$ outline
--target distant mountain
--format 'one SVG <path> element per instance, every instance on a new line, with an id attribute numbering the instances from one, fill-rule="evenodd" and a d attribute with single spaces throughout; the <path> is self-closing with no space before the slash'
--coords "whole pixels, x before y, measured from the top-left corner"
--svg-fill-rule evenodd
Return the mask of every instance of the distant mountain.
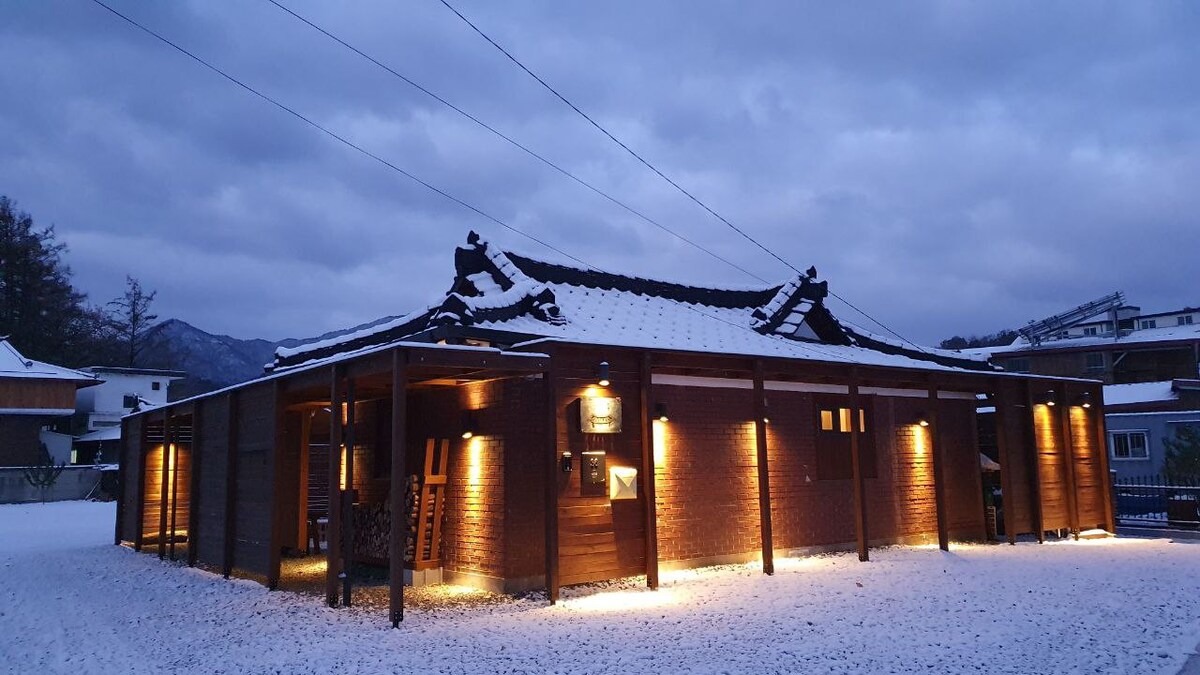
<path id="1" fill-rule="evenodd" d="M 164 368 L 187 371 L 187 379 L 171 384 L 170 397 L 174 400 L 221 388 L 261 376 L 264 372 L 264 366 L 274 360 L 274 352 L 279 347 L 294 347 L 304 344 L 336 337 L 392 320 L 395 316 L 388 316 L 362 325 L 305 339 L 291 338 L 273 342 L 265 339 L 239 339 L 224 335 L 214 335 L 178 319 L 168 319 L 148 330 L 148 343 L 143 360 L 145 367 Z"/>

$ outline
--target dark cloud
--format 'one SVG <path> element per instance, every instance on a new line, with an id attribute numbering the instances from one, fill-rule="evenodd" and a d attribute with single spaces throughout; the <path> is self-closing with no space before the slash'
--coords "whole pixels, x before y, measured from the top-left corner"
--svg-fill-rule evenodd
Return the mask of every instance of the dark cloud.
<path id="1" fill-rule="evenodd" d="M 1194 254 L 1200 246 L 1200 197 L 1193 180 L 1200 173 L 1198 16 L 1187 4 L 1071 3 L 633 3 L 463 3 L 463 10 L 586 109 L 717 209 L 801 268 L 815 263 L 837 292 L 915 340 L 1014 326 L 1118 288 L 1146 309 L 1198 304 Z M 537 255 L 546 252 L 340 145 L 85 2 L 7 3 L 0 12 L 0 190 L 61 232 L 79 283 L 99 302 L 117 294 L 127 272 L 159 290 L 159 313 L 237 336 L 304 337 L 435 301 L 450 280 L 452 252 L 470 230 Z M 324 125 L 504 220 L 599 266 L 702 283 L 747 283 L 747 276 L 671 238 L 493 137 L 265 3 L 143 3 L 113 0 L 115 6 Z M 293 0 L 289 5 L 650 216 L 768 278 L 783 279 L 789 271 L 720 224 L 602 138 L 434 1 L 325 3 Z"/>

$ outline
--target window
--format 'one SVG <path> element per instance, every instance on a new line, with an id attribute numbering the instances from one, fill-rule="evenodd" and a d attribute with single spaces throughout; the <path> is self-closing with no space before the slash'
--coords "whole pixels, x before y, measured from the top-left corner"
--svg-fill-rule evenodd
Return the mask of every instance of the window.
<path id="1" fill-rule="evenodd" d="M 1113 332 L 1114 327 L 1113 326 L 1113 322 L 1109 321 L 1102 322 L 1102 329 L 1104 333 L 1109 333 Z"/>
<path id="2" fill-rule="evenodd" d="M 815 417 L 818 429 L 816 442 L 817 460 L 816 472 L 818 480 L 849 479 L 853 477 L 853 459 L 851 453 L 851 431 L 857 417 L 863 477 L 876 478 L 875 444 L 873 435 L 867 421 L 870 417 L 870 401 L 861 396 L 862 406 L 856 412 L 846 404 L 848 397 L 827 397 L 817 402 Z"/>
<path id="3" fill-rule="evenodd" d="M 1148 439 L 1146 430 L 1124 431 L 1110 433 L 1110 449 L 1112 456 L 1115 460 L 1144 460 L 1149 458 Z"/>
<path id="4" fill-rule="evenodd" d="M 152 390 L 155 391 L 160 391 L 161 389 L 161 382 L 159 381 L 153 381 L 151 385 Z"/>
<path id="5" fill-rule="evenodd" d="M 1008 371 L 1015 372 L 1026 373 L 1030 372 L 1030 360 L 1027 356 L 1022 358 L 1011 358 L 1007 360 L 1006 367 Z"/>
<path id="6" fill-rule="evenodd" d="M 123 398 L 122 408 L 131 409 L 138 407 L 138 403 L 139 397 L 137 394 L 125 394 Z"/>
<path id="7" fill-rule="evenodd" d="M 1177 317 L 1177 325 L 1193 325 L 1193 315 L 1189 314 Z"/>
<path id="8" fill-rule="evenodd" d="M 1097 336 L 1099 331 L 1098 327 L 1094 326 L 1083 327 L 1083 336 Z"/>
<path id="9" fill-rule="evenodd" d="M 1105 354 L 1101 352 L 1099 353 L 1089 353 L 1085 355 L 1086 362 L 1086 371 L 1090 373 L 1105 372 Z"/>
<path id="10" fill-rule="evenodd" d="M 1156 319 L 1141 319 L 1139 325 L 1141 330 L 1152 329 L 1157 327 Z"/>

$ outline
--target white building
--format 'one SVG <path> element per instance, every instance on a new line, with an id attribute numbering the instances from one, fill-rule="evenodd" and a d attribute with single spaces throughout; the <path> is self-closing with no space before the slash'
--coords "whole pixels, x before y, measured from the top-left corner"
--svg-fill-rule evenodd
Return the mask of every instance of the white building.
<path id="1" fill-rule="evenodd" d="M 78 417 L 77 433 L 82 434 L 119 426 L 121 418 L 136 407 L 143 408 L 167 403 L 169 382 L 187 377 L 184 371 L 100 366 L 89 366 L 80 370 L 94 375 L 102 381 L 101 385 L 79 390 L 76 399 L 76 413 Z"/>

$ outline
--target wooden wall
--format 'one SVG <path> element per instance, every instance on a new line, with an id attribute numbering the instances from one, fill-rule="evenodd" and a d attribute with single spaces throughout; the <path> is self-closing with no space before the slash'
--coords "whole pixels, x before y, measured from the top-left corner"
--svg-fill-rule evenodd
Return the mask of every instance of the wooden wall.
<path id="1" fill-rule="evenodd" d="M 0 378 L 0 409 L 51 409 L 74 410 L 77 386 L 76 381 L 52 380 L 44 380 L 28 378 Z"/>
<path id="2" fill-rule="evenodd" d="M 1095 408 L 1089 409 L 1073 406 L 1069 409 L 1074 467 L 1074 475 L 1077 498 L 1078 522 L 1080 529 L 1107 528 L 1105 513 L 1105 499 L 1110 498 L 1109 477 L 1104 474 L 1099 453 L 1106 451 L 1105 446 L 1097 443 L 1096 428 L 1094 422 Z"/>
<path id="3" fill-rule="evenodd" d="M 1056 408 L 1038 402 L 1033 409 L 1038 464 L 1041 477 L 1041 503 L 1043 518 L 1043 526 L 1045 530 L 1066 529 L 1070 527 L 1068 500 L 1067 468 L 1060 419 Z"/>
<path id="4" fill-rule="evenodd" d="M 196 428 L 195 453 L 200 468 L 199 475 L 197 526 L 192 542 L 197 548 L 197 558 L 202 563 L 219 569 L 224 563 L 225 537 L 226 489 L 229 454 L 229 405 L 227 395 L 199 400 L 195 405 L 199 411 L 200 423 Z"/>
<path id="5" fill-rule="evenodd" d="M 270 553 L 274 496 L 275 392 L 272 382 L 241 389 L 237 395 L 238 410 L 234 547 L 234 564 L 238 569 L 257 574 L 266 575 L 270 572 L 271 558 Z"/>
<path id="6" fill-rule="evenodd" d="M 136 540 L 141 527 L 138 517 L 138 507 L 143 493 L 143 484 L 140 478 L 144 464 L 142 457 L 142 437 L 146 419 L 143 415 L 128 419 L 122 440 L 120 460 L 124 480 L 119 489 L 119 498 L 121 502 L 119 512 L 122 519 L 120 526 L 120 537 L 122 541 L 131 542 Z"/>

